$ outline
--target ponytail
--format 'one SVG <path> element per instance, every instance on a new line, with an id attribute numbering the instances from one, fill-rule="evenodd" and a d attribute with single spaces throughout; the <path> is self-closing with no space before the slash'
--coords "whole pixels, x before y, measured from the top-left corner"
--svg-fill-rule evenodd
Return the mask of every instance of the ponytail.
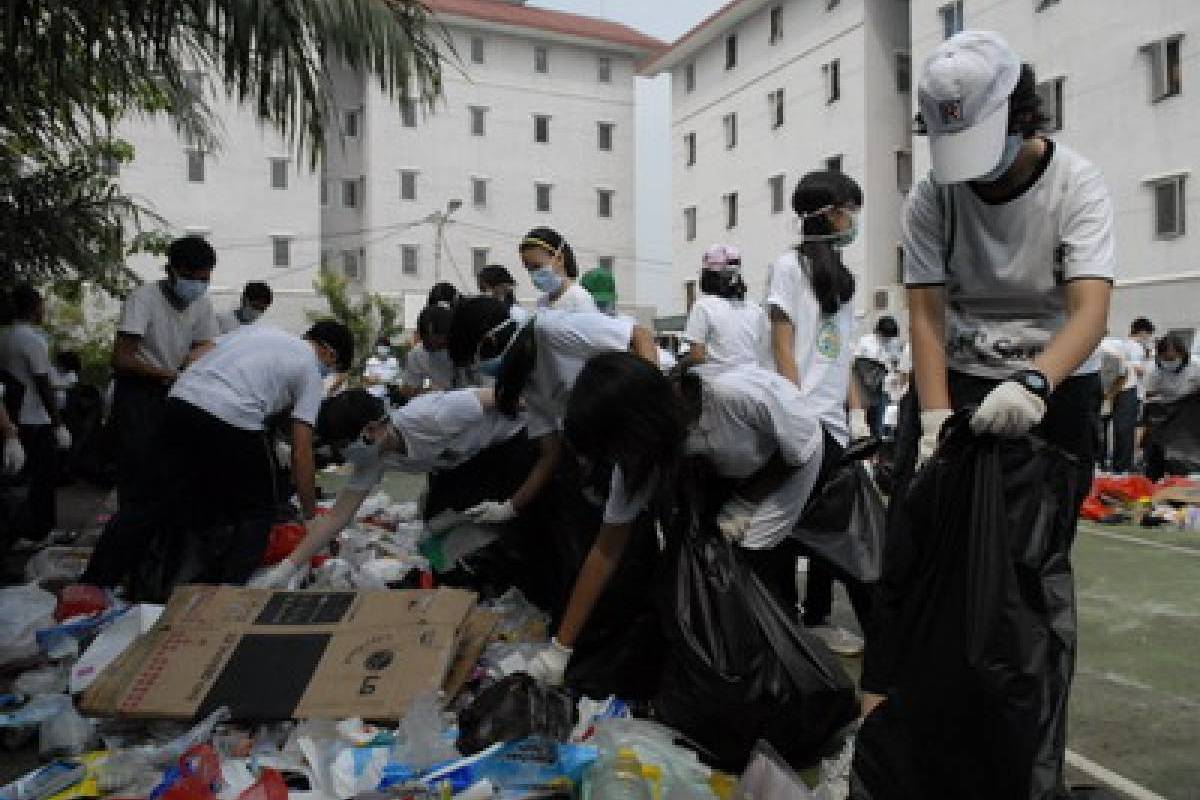
<path id="1" fill-rule="evenodd" d="M 840 307 L 851 300 L 855 292 L 855 280 L 853 274 L 844 266 L 839 251 L 835 250 L 827 241 L 804 241 L 796 248 L 814 294 L 818 301 L 822 314 L 829 315 L 835 314 Z"/>
<path id="2" fill-rule="evenodd" d="M 797 184 L 792 197 L 792 208 L 801 221 L 802 242 L 795 248 L 823 314 L 831 316 L 852 299 L 855 291 L 854 275 L 845 267 L 839 250 L 831 245 L 834 229 L 824 210 L 847 205 L 861 206 L 863 201 L 861 189 L 855 181 L 843 173 L 835 171 L 819 171 L 806 174 Z"/>

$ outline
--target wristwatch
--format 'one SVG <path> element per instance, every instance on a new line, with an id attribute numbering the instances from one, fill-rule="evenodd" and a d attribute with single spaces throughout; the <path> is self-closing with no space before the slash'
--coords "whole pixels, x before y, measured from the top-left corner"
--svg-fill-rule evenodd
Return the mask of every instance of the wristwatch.
<path id="1" fill-rule="evenodd" d="M 1035 369 L 1023 369 L 1010 376 L 1009 380 L 1016 382 L 1032 393 L 1044 400 L 1047 400 L 1051 391 L 1051 385 L 1045 374 Z"/>

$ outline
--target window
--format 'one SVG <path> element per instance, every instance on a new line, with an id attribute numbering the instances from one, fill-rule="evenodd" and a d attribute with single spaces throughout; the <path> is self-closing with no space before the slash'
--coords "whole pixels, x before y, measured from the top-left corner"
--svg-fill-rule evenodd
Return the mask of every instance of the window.
<path id="1" fill-rule="evenodd" d="M 608 189 L 597 189 L 597 210 L 599 218 L 611 218 L 614 192 Z"/>
<path id="2" fill-rule="evenodd" d="M 417 124 L 416 105 L 414 101 L 410 99 L 401 100 L 400 106 L 402 126 L 408 128 L 415 128 Z"/>
<path id="3" fill-rule="evenodd" d="M 837 102 L 840 98 L 840 60 L 835 59 L 821 66 L 824 80 L 826 101 L 828 105 Z"/>
<path id="4" fill-rule="evenodd" d="M 600 122 L 597 124 L 598 144 L 598 149 L 602 151 L 611 151 L 613 148 L 613 138 L 614 124 L 609 122 Z"/>
<path id="5" fill-rule="evenodd" d="M 897 150 L 895 155 L 896 163 L 896 178 L 898 191 L 903 195 L 907 195 L 912 187 L 913 179 L 913 164 L 911 151 L 907 150 Z"/>
<path id="6" fill-rule="evenodd" d="M 726 229 L 734 229 L 737 225 L 737 217 L 738 207 L 737 203 L 738 197 L 736 191 L 723 196 L 726 215 Z"/>
<path id="7" fill-rule="evenodd" d="M 417 245 L 406 244 L 400 246 L 401 266 L 401 270 L 402 274 L 416 276 L 419 272 L 419 249 Z"/>
<path id="8" fill-rule="evenodd" d="M 342 253 L 342 261 L 344 277 L 349 280 L 354 281 L 362 281 L 362 266 L 359 252 L 355 250 L 344 250 Z"/>
<path id="9" fill-rule="evenodd" d="M 272 158 L 270 161 L 270 184 L 272 189 L 287 189 L 288 185 L 288 159 L 284 158 Z"/>
<path id="10" fill-rule="evenodd" d="M 544 46 L 535 46 L 534 51 L 534 70 L 538 73 L 548 73 L 548 48 Z"/>
<path id="11" fill-rule="evenodd" d="M 685 241 L 695 241 L 697 234 L 697 210 L 695 206 L 691 206 L 683 209 L 684 225 Z"/>
<path id="12" fill-rule="evenodd" d="M 599 56 L 597 60 L 597 81 L 603 83 L 611 83 L 612 79 L 612 59 L 608 56 Z"/>
<path id="13" fill-rule="evenodd" d="M 329 202 L 328 180 L 324 178 L 321 178 L 319 184 L 319 202 L 322 207 L 328 206 Z"/>
<path id="14" fill-rule="evenodd" d="M 359 134 L 360 111 L 356 110 L 343 112 L 343 124 L 342 131 L 344 136 L 348 138 L 357 138 Z"/>
<path id="15" fill-rule="evenodd" d="M 485 44 L 483 36 L 472 36 L 470 42 L 470 55 L 472 63 L 479 64 L 483 64 L 485 60 Z"/>
<path id="16" fill-rule="evenodd" d="M 737 120 L 736 113 L 730 113 L 723 116 L 723 121 L 726 150 L 736 148 L 737 142 Z"/>
<path id="17" fill-rule="evenodd" d="M 843 166 L 843 156 L 841 154 L 830 156 L 825 159 L 825 170 L 833 172 L 842 172 Z"/>
<path id="18" fill-rule="evenodd" d="M 685 91 L 689 93 L 694 92 L 696 85 L 695 62 L 690 62 L 684 66 L 684 79 Z"/>
<path id="19" fill-rule="evenodd" d="M 477 275 L 489 263 L 489 249 L 485 247 L 477 247 L 471 249 L 472 263 L 473 272 Z"/>
<path id="20" fill-rule="evenodd" d="M 776 129 L 782 127 L 784 123 L 784 89 L 781 88 L 768 93 L 769 114 L 769 118 L 771 122 L 771 128 Z"/>
<path id="21" fill-rule="evenodd" d="M 897 245 L 895 251 L 895 283 L 899 285 L 905 285 L 904 255 L 904 247 Z"/>
<path id="22" fill-rule="evenodd" d="M 601 269 L 611 273 L 614 271 L 615 259 L 613 256 L 599 256 L 597 259 L 597 266 Z"/>
<path id="23" fill-rule="evenodd" d="M 837 7 L 840 3 L 840 0 L 827 0 L 826 7 L 826 11 L 831 11 Z"/>
<path id="24" fill-rule="evenodd" d="M 538 143 L 548 143 L 549 139 L 549 131 L 550 117 L 545 115 L 534 115 L 534 141 Z"/>
<path id="25" fill-rule="evenodd" d="M 769 26 L 769 44 L 775 45 L 782 37 L 783 6 L 777 5 L 770 9 Z"/>
<path id="26" fill-rule="evenodd" d="M 281 236 L 271 236 L 273 256 L 273 267 L 288 267 L 291 263 L 291 237 Z"/>
<path id="27" fill-rule="evenodd" d="M 785 208 L 785 174 L 777 174 L 768 179 L 770 198 L 770 212 L 773 214 L 778 214 L 783 212 Z"/>
<path id="28" fill-rule="evenodd" d="M 400 170 L 400 200 L 412 201 L 417 199 L 417 172 L 412 170 Z"/>
<path id="29" fill-rule="evenodd" d="M 535 207 L 538 212 L 551 212 L 551 185 L 544 183 L 535 183 Z"/>
<path id="30" fill-rule="evenodd" d="M 478 106 L 469 106 L 470 126 L 470 133 L 474 136 L 484 136 L 486 129 L 486 108 Z"/>
<path id="31" fill-rule="evenodd" d="M 483 178 L 471 178 L 471 193 L 473 205 L 477 207 L 486 207 L 487 203 L 487 180 Z"/>
<path id="32" fill-rule="evenodd" d="M 1057 4 L 1060 0 L 1034 0 L 1035 12 L 1039 12 L 1053 5 Z"/>
<path id="33" fill-rule="evenodd" d="M 737 62 L 737 39 L 736 35 L 731 35 L 727 37 L 725 45 L 725 69 L 730 70 L 735 69 Z"/>
<path id="34" fill-rule="evenodd" d="M 357 179 L 344 179 L 342 182 L 342 205 L 346 208 L 358 208 L 359 202 L 358 193 L 359 183 Z"/>
<path id="35" fill-rule="evenodd" d="M 197 149 L 191 149 L 187 151 L 187 176 L 189 182 L 200 183 L 205 182 L 205 154 L 203 150 Z"/>
<path id="36" fill-rule="evenodd" d="M 948 39 L 964 29 L 963 0 L 955 0 L 940 7 L 938 13 L 941 19 L 944 39 Z"/>
<path id="37" fill-rule="evenodd" d="M 1152 182 L 1155 211 L 1155 233 L 1159 239 L 1169 239 L 1184 236 L 1186 215 L 1185 196 L 1185 176 L 1179 175 Z"/>
<path id="38" fill-rule="evenodd" d="M 890 297 L 889 292 L 885 289 L 876 289 L 873 294 L 873 306 L 875 311 L 885 311 L 889 309 Z"/>
<path id="39" fill-rule="evenodd" d="M 1045 129 L 1050 132 L 1062 131 L 1064 124 L 1064 77 L 1056 77 L 1037 84 L 1036 91 L 1039 98 L 1041 111 L 1047 118 Z"/>
<path id="40" fill-rule="evenodd" d="M 1181 36 L 1176 36 L 1154 42 L 1141 48 L 1148 54 L 1151 73 L 1151 100 L 1157 102 L 1181 93 L 1182 74 L 1181 69 Z"/>
<path id="41" fill-rule="evenodd" d="M 896 92 L 906 94 L 911 92 L 911 55 L 907 52 L 897 52 L 895 55 L 895 76 Z"/>
<path id="42" fill-rule="evenodd" d="M 685 162 L 686 166 L 691 166 L 695 165 L 697 158 L 697 141 L 695 132 L 690 132 L 684 136 L 685 152 Z"/>

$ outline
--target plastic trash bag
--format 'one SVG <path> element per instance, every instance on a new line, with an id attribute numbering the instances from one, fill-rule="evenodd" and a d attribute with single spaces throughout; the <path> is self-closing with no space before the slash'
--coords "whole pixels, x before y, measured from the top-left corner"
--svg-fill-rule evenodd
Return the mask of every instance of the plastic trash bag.
<path id="1" fill-rule="evenodd" d="M 882 495 L 863 463 L 857 459 L 838 465 L 807 505 L 792 535 L 815 554 L 859 581 L 870 584 L 878 580 L 882 566 L 884 533 L 886 528 L 886 514 Z"/>
<path id="2" fill-rule="evenodd" d="M 42 589 L 34 583 L 23 585 L 0 587 L 0 664 L 11 663 L 37 654 L 36 630 L 48 627 L 54 625 L 53 616 L 57 601 L 54 595 Z"/>
<path id="3" fill-rule="evenodd" d="M 64 755 L 73 756 L 85 752 L 95 738 L 95 724 L 78 713 L 75 708 L 69 706 L 59 714 L 42 722 L 39 731 L 39 754 L 44 757 Z"/>
<path id="4" fill-rule="evenodd" d="M 509 742 L 531 736 L 543 736 L 562 742 L 570 736 L 574 721 L 575 703 L 569 694 L 561 689 L 540 684 L 528 674 L 520 673 L 504 678 L 485 690 L 467 707 L 460 712 L 458 719 L 459 729 L 458 750 L 465 755 L 476 753 L 497 742 Z"/>
<path id="5" fill-rule="evenodd" d="M 756 745 L 746 768 L 737 784 L 734 797 L 738 800 L 814 800 L 814 796 L 807 786 L 799 776 L 774 750 L 766 741 L 760 741 Z"/>
<path id="6" fill-rule="evenodd" d="M 1067 701 L 1075 653 L 1076 621 L 1073 579 L 1070 562 L 1078 475 L 1075 458 L 1032 438 L 1011 441 L 973 435 L 966 412 L 952 418 L 939 451 L 915 476 L 904 503 L 894 507 L 880 604 L 888 615 L 879 617 L 865 667 L 873 685 L 887 686 L 887 700 L 866 718 L 857 736 L 850 796 L 860 800 L 902 800 L 947 796 L 962 800 L 1042 800 L 1057 797 L 1062 783 Z"/>
<path id="7" fill-rule="evenodd" d="M 1147 476 L 1152 480 L 1157 480 L 1166 475 L 1190 475 L 1200 473 L 1200 396 L 1193 395 L 1178 401 L 1163 422 L 1151 428 L 1144 443 Z"/>

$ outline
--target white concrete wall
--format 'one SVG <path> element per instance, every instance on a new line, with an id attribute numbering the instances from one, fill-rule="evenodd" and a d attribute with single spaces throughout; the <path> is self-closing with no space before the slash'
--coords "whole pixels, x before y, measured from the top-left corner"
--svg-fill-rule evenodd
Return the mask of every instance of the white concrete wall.
<path id="1" fill-rule="evenodd" d="M 1093 161 L 1103 172 L 1115 202 L 1119 276 L 1109 328 L 1124 332 L 1133 316 L 1146 315 L 1154 319 L 1160 329 L 1200 326 L 1200 189 L 1193 174 L 1187 184 L 1187 234 L 1168 241 L 1154 237 L 1153 198 L 1145 179 L 1153 176 L 1194 171 L 1200 164 L 1200 4 L 1193 0 L 1156 0 L 1147 3 L 1122 0 L 1064 0 L 1036 13 L 1033 0 L 965 0 L 965 27 L 1000 31 L 1023 60 L 1033 63 L 1040 79 L 1065 75 L 1064 129 L 1053 135 Z M 1182 95 L 1151 103 L 1148 58 L 1138 49 L 1153 40 L 1182 33 Z M 942 37 L 937 10 L 943 0 L 912 0 L 914 84 L 922 60 Z M 928 168 L 928 148 L 918 136 L 915 146 L 919 175 Z"/>

